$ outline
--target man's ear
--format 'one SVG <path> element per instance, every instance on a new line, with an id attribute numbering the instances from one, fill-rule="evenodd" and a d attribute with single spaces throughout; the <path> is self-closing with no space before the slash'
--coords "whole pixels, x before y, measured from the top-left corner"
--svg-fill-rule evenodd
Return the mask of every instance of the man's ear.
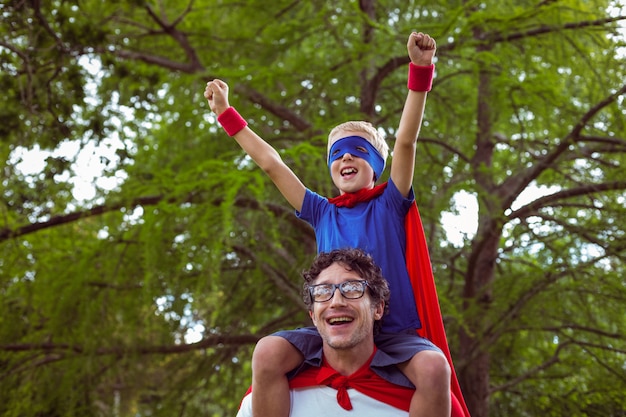
<path id="1" fill-rule="evenodd" d="M 312 310 L 309 310 L 309 315 L 314 325 L 316 326 L 316 320 Z"/>
<path id="2" fill-rule="evenodd" d="M 375 320 L 379 320 L 383 317 L 385 306 L 385 302 L 383 301 L 381 301 L 376 307 L 374 311 L 374 318 Z"/>

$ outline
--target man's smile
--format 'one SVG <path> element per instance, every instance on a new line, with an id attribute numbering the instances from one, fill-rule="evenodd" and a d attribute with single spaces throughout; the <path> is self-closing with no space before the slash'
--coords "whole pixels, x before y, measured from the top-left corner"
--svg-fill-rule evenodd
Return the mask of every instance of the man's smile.
<path id="1" fill-rule="evenodd" d="M 326 320 L 329 324 L 334 326 L 334 325 L 350 323 L 354 320 L 353 318 L 345 316 L 340 316 L 342 317 L 332 317 Z"/>

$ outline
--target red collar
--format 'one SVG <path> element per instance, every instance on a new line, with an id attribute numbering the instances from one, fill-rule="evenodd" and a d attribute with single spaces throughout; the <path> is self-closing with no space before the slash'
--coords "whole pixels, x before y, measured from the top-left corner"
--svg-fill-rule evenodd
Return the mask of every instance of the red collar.
<path id="1" fill-rule="evenodd" d="M 381 184 L 370 189 L 366 189 L 364 188 L 354 193 L 345 193 L 339 196 L 333 198 L 329 198 L 328 201 L 338 207 L 346 207 L 351 208 L 360 203 L 369 201 L 381 195 L 387 185 L 387 182 Z"/>

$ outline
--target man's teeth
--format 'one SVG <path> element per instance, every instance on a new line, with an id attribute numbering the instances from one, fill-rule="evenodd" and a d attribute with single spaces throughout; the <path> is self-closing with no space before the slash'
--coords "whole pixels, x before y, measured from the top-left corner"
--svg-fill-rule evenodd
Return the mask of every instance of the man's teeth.
<path id="1" fill-rule="evenodd" d="M 333 318 L 329 319 L 329 323 L 332 324 L 336 324 L 349 322 L 353 321 L 353 319 L 348 317 L 335 317 L 337 318 Z"/>
<path id="2" fill-rule="evenodd" d="M 354 168 L 347 168 L 341 171 L 342 176 L 343 175 L 346 175 L 355 173 L 358 171 Z"/>

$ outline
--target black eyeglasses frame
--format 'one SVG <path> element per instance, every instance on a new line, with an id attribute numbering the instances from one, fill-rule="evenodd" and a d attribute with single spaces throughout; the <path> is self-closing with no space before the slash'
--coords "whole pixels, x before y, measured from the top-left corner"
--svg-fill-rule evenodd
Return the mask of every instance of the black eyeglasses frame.
<path id="1" fill-rule="evenodd" d="M 352 300 L 359 299 L 363 297 L 367 288 L 370 284 L 365 280 L 348 280 L 338 284 L 321 284 L 313 285 L 308 287 L 308 291 L 310 298 L 311 302 L 315 302 L 320 303 L 329 301 L 333 298 L 338 288 L 340 293 L 345 299 Z M 353 283 L 358 283 L 362 285 L 361 294 L 357 297 L 347 297 L 342 286 L 346 284 L 350 284 Z M 322 300 L 316 300 L 313 295 L 314 288 L 323 286 L 330 287 L 331 289 L 330 295 L 328 299 Z"/>

